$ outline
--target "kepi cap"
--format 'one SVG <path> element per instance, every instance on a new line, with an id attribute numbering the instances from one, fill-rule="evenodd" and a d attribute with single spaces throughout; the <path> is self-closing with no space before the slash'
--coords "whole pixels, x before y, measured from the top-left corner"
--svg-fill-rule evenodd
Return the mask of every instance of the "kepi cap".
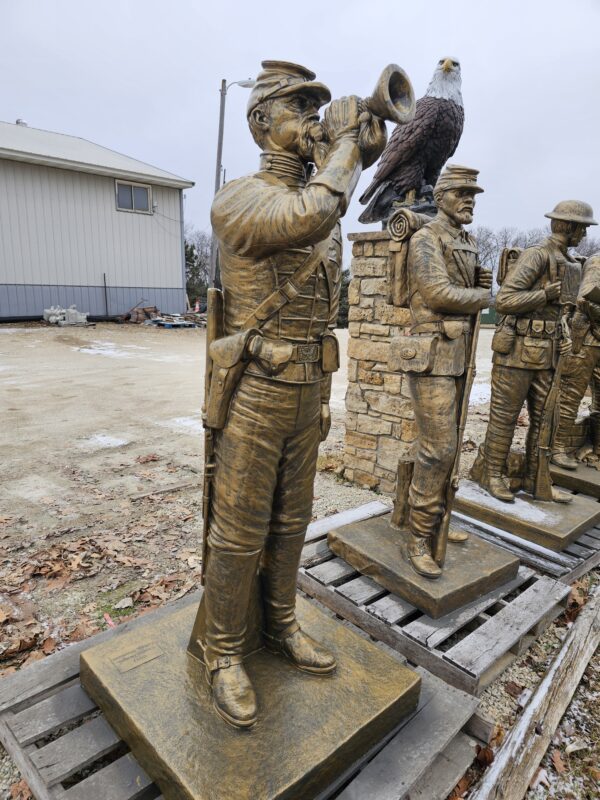
<path id="1" fill-rule="evenodd" d="M 444 191 L 458 188 L 471 190 L 474 193 L 481 193 L 485 190 L 477 185 L 477 178 L 479 171 L 475 169 L 459 165 L 452 164 L 447 166 L 438 179 L 436 183 L 434 191 Z"/>
<path id="2" fill-rule="evenodd" d="M 314 72 L 300 65 L 286 61 L 266 60 L 261 63 L 262 70 L 258 75 L 247 105 L 247 115 L 249 116 L 256 106 L 265 100 L 277 97 L 281 97 L 300 92 L 313 95 L 320 106 L 331 101 L 331 94 L 328 88 L 322 83 L 315 81 L 316 76 Z"/>

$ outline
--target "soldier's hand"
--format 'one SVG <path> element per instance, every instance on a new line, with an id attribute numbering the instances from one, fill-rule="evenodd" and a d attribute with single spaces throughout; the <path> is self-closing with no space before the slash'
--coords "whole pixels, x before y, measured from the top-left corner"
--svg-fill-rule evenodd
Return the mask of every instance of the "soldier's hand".
<path id="1" fill-rule="evenodd" d="M 561 281 L 557 281 L 546 285 L 545 289 L 546 297 L 548 302 L 552 302 L 560 298 L 561 290 Z"/>
<path id="2" fill-rule="evenodd" d="M 321 403 L 320 422 L 320 441 L 325 441 L 329 433 L 331 425 L 331 419 L 330 408 L 328 403 Z"/>
<path id="3" fill-rule="evenodd" d="M 572 354 L 572 340 L 569 338 L 562 338 L 559 343 L 559 351 L 560 355 L 565 356 Z"/>
<path id="4" fill-rule="evenodd" d="M 360 106 L 361 110 L 359 117 L 360 128 L 358 140 L 358 144 L 361 152 L 363 169 L 367 169 L 370 166 L 375 163 L 385 148 L 387 141 L 387 132 L 385 121 L 377 116 L 370 113 L 365 107 L 362 101 Z"/>
<path id="5" fill-rule="evenodd" d="M 360 108 L 360 100 L 356 95 L 333 100 L 326 110 L 324 116 L 324 126 L 326 130 L 329 141 L 332 143 L 345 134 L 350 135 L 355 135 L 358 139 Z"/>
<path id="6" fill-rule="evenodd" d="M 477 286 L 489 290 L 492 288 L 493 278 L 493 273 L 490 269 L 480 268 L 478 273 Z"/>

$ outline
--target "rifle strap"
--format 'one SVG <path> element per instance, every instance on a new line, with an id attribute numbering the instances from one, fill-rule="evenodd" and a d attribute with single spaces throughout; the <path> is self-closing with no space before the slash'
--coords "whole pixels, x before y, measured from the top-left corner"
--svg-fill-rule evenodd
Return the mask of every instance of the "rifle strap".
<path id="1" fill-rule="evenodd" d="M 328 252 L 330 236 L 315 245 L 307 257 L 287 280 L 268 296 L 243 323 L 241 330 L 246 330 L 250 328 L 260 328 L 275 314 L 288 303 L 295 299 L 303 287 L 322 261 L 326 258 Z"/>

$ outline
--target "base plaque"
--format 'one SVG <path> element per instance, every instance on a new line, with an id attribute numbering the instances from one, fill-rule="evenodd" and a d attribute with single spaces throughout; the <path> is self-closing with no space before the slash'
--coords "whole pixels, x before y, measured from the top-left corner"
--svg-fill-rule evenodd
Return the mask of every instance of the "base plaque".
<path id="1" fill-rule="evenodd" d="M 403 718 L 417 707 L 421 677 L 305 600 L 298 598 L 298 616 L 304 630 L 335 652 L 339 667 L 331 677 L 316 677 L 298 671 L 284 658 L 259 650 L 244 662 L 257 693 L 259 716 L 256 726 L 244 731 L 229 726 L 215 713 L 201 664 L 186 652 L 197 608 L 193 606 L 166 615 L 155 622 L 86 650 L 81 657 L 81 683 L 147 772 L 155 780 L 167 800 L 297 800 L 315 796 L 397 726 Z"/>
<path id="2" fill-rule="evenodd" d="M 579 463 L 576 470 L 568 470 L 557 466 L 553 464 L 550 465 L 550 473 L 554 484 L 596 498 L 600 498 L 600 471 L 594 466 L 589 466 L 584 463 Z"/>
<path id="3" fill-rule="evenodd" d="M 536 500 L 528 494 L 522 493 L 516 494 L 514 503 L 506 503 L 491 496 L 488 492 L 472 481 L 464 480 L 460 484 L 453 506 L 455 510 L 555 551 L 562 550 L 600 520 L 600 503 L 594 499 L 583 495 L 574 495 L 572 502 L 566 504 Z"/>
<path id="4" fill-rule="evenodd" d="M 368 576 L 390 591 L 406 600 L 434 619 L 446 615 L 515 578 L 519 565 L 519 559 L 471 534 L 467 542 L 460 544 L 449 543 L 442 576 L 432 581 L 416 573 L 406 559 L 405 545 L 407 540 L 407 531 L 399 531 L 392 528 L 389 523 L 391 515 L 385 515 L 362 522 L 353 523 L 328 532 L 328 544 L 332 551 L 345 560 L 363 574 Z"/>

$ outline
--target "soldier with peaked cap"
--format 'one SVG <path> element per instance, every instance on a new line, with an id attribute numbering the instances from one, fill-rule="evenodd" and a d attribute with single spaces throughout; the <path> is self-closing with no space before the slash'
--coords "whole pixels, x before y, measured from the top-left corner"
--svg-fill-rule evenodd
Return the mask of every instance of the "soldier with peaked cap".
<path id="1" fill-rule="evenodd" d="M 363 167 L 375 161 L 385 145 L 385 123 L 366 114 L 355 96 L 332 101 L 321 124 L 317 109 L 331 99 L 329 90 L 302 66 L 280 61 L 265 61 L 250 97 L 247 111 L 250 130 L 261 151 L 259 172 L 228 183 L 215 196 L 211 217 L 218 241 L 224 301 L 224 334 L 210 353 L 225 386 L 231 368 L 243 363 L 243 374 L 233 394 L 224 426 L 216 440 L 216 465 L 205 571 L 203 656 L 216 710 L 228 723 L 247 728 L 256 721 L 256 697 L 243 663 L 253 581 L 260 570 L 265 642 L 269 648 L 288 658 L 299 669 L 315 675 L 328 675 L 337 667 L 332 653 L 301 630 L 295 616 L 297 570 L 311 511 L 319 441 L 326 437 L 330 424 L 329 401 L 332 370 L 337 369 L 337 346 L 331 329 L 336 325 L 342 265 L 339 221 L 345 212 Z M 295 276 L 309 263 L 312 269 L 301 281 Z M 264 311 L 275 302 L 276 313 Z"/>
<path id="2" fill-rule="evenodd" d="M 472 222 L 476 194 L 484 191 L 477 183 L 478 170 L 450 164 L 438 179 L 434 191 L 434 198 L 438 209 L 437 216 L 411 237 L 408 255 L 408 272 L 413 336 L 420 337 L 415 346 L 415 356 L 419 356 L 421 366 L 407 372 L 417 429 L 414 469 L 408 497 L 409 513 L 408 520 L 409 530 L 408 557 L 415 571 L 428 578 L 438 578 L 442 572 L 432 556 L 432 545 L 445 511 L 445 489 L 458 447 L 457 435 L 459 384 L 465 371 L 471 329 L 470 316 L 489 306 L 492 272 L 480 268 L 476 241 L 462 227 Z M 461 542 L 467 538 L 466 533 L 450 532 L 448 541 Z"/>
<path id="3" fill-rule="evenodd" d="M 546 399 L 550 390 L 559 353 L 566 354 L 572 349 L 569 337 L 557 338 L 560 320 L 566 308 L 574 309 L 581 277 L 580 263 L 569 254 L 568 249 L 580 243 L 589 225 L 594 224 L 591 206 L 579 201 L 562 201 L 545 216 L 551 219 L 551 235 L 540 244 L 524 249 L 508 272 L 497 295 L 496 310 L 501 315 L 492 346 L 494 351 L 491 381 L 490 417 L 483 452 L 483 470 L 480 484 L 496 498 L 508 502 L 514 501 L 514 496 L 503 477 L 518 417 L 526 400 L 529 412 L 529 428 L 527 433 L 523 490 L 534 495 L 538 458 L 538 440 Z M 569 502 L 571 496 L 552 486 L 553 499 L 558 502 Z"/>

